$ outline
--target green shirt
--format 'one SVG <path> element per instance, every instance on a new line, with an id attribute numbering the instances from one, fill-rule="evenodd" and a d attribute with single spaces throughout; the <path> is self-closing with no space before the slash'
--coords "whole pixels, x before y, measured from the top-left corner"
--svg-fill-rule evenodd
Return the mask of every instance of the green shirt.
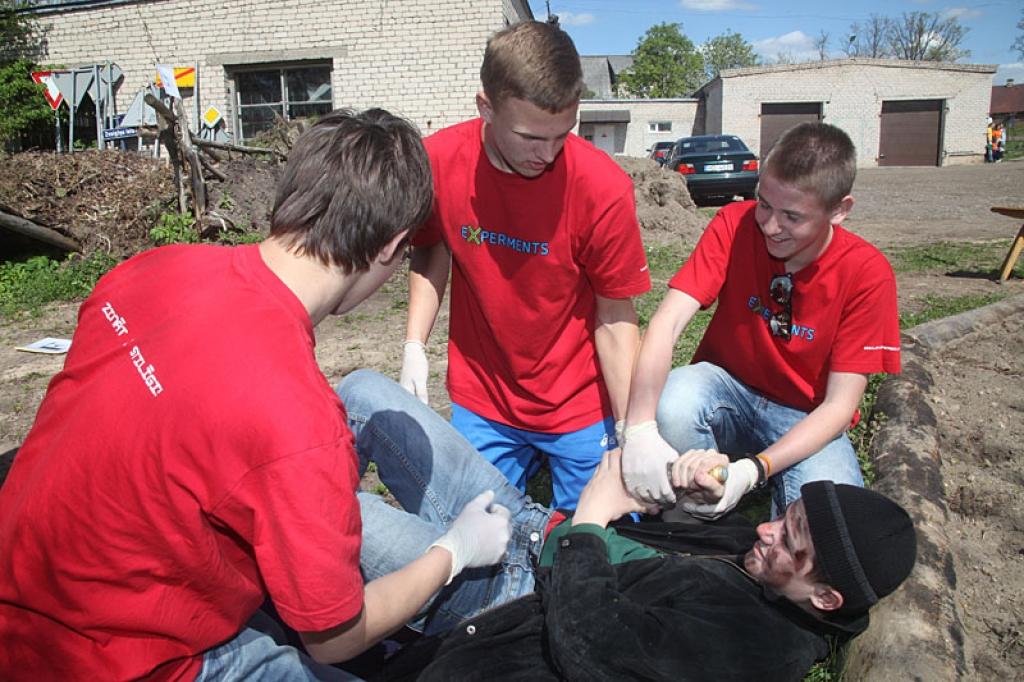
<path id="1" fill-rule="evenodd" d="M 608 559 L 613 565 L 641 559 L 651 558 L 659 556 L 660 552 L 636 541 L 619 536 L 615 529 L 602 527 L 595 524 L 582 524 L 572 527 L 572 519 L 568 518 L 551 531 L 543 547 L 540 562 L 540 567 L 549 567 L 553 565 L 556 552 L 561 538 L 568 534 L 587 533 L 602 537 L 607 545 Z"/>

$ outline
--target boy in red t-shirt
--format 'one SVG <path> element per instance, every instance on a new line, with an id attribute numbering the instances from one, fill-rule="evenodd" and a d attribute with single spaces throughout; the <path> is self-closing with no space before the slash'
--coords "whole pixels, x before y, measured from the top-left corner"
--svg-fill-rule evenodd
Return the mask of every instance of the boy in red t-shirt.
<path id="1" fill-rule="evenodd" d="M 278 187 L 269 237 L 257 246 L 174 245 L 141 253 L 104 276 L 79 311 L 78 325 L 64 368 L 52 382 L 0 495 L 0 679 L 346 679 L 353 676 L 327 665 L 357 655 L 405 623 L 464 567 L 493 565 L 501 558 L 509 538 L 508 510 L 487 505 L 494 493 L 485 491 L 437 525 L 436 541 L 404 567 L 364 584 L 360 568 L 361 520 L 356 490 L 366 453 L 355 449 L 344 406 L 316 365 L 313 329 L 325 316 L 351 311 L 395 271 L 411 231 L 428 213 L 432 199 L 430 167 L 415 128 L 379 108 L 358 114 L 339 110 L 324 116 L 295 142 Z M 268 599 L 284 622 L 298 632 L 311 658 L 277 642 L 256 626 L 260 607 Z"/>
<path id="2" fill-rule="evenodd" d="M 452 424 L 520 490 L 545 456 L 551 468 L 554 506 L 572 509 L 603 452 L 616 446 L 616 430 L 625 414 L 631 368 L 640 341 L 633 298 L 651 288 L 629 177 L 607 154 L 573 134 L 583 83 L 579 57 L 571 40 L 556 24 L 523 21 L 494 35 L 488 42 L 481 70 L 482 91 L 476 97 L 480 118 L 444 129 L 425 140 L 435 179 L 435 207 L 415 241 L 410 271 L 408 324 L 400 383 L 427 403 L 428 364 L 425 347 L 452 271 L 447 385 L 452 404 Z"/>
<path id="3" fill-rule="evenodd" d="M 847 134 L 832 126 L 818 123 L 792 127 L 763 162 L 757 200 L 727 205 L 712 220 L 691 256 L 669 284 L 670 289 L 646 331 L 632 381 L 622 469 L 628 489 L 641 501 L 666 508 L 677 502 L 674 488 L 687 490 L 681 508 L 703 518 L 716 518 L 728 511 L 749 491 L 770 482 L 776 514 L 798 497 L 802 483 L 817 480 L 863 485 L 854 449 L 846 435 L 872 372 L 899 372 L 899 334 L 895 277 L 881 252 L 839 225 L 854 206 L 851 191 L 856 171 L 855 149 Z M 674 343 L 696 312 L 717 301 L 719 305 L 690 365 L 669 372 Z M 724 485 L 709 474 L 715 466 L 729 465 Z"/>

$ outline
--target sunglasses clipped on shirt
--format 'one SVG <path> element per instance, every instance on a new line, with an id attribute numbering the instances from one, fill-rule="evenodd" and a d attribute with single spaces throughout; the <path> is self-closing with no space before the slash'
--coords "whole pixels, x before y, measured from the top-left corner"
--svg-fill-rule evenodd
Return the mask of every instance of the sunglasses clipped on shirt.
<path id="1" fill-rule="evenodd" d="M 769 291 L 770 298 L 778 305 L 782 306 L 782 310 L 773 313 L 767 321 L 772 334 L 787 341 L 791 338 L 792 328 L 792 301 L 793 283 L 791 273 L 784 273 L 773 276 L 770 282 Z"/>

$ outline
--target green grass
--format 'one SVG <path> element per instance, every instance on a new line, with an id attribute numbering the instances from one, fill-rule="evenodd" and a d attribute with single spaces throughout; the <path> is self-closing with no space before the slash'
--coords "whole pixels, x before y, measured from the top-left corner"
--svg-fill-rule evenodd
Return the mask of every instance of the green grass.
<path id="1" fill-rule="evenodd" d="M 68 256 L 65 260 L 59 261 L 43 256 L 36 256 L 24 261 L 0 263 L 0 314 L 11 317 L 21 314 L 37 314 L 42 306 L 53 301 L 81 300 L 90 292 L 99 278 L 118 262 L 114 257 L 103 253 L 95 253 L 85 258 L 75 255 Z"/>
<path id="2" fill-rule="evenodd" d="M 933 272 L 967 275 L 985 276 L 995 279 L 1012 242 L 1012 236 L 1005 239 L 955 242 L 947 241 L 888 249 L 887 255 L 896 273 Z M 1018 262 L 1013 272 L 1017 277 L 1024 278 L 1024 262 Z"/>
<path id="3" fill-rule="evenodd" d="M 1024 138 L 1022 138 L 1022 132 L 1024 129 L 1017 128 L 1015 133 L 1016 137 L 1011 136 L 1007 144 L 1004 159 L 1012 159 L 1024 157 Z"/>
<path id="4" fill-rule="evenodd" d="M 954 297 L 947 297 L 935 295 L 927 295 L 924 299 L 925 308 L 918 312 L 900 314 L 900 328 L 904 329 L 937 319 L 947 317 L 995 303 L 1005 298 L 1007 294 L 1003 292 L 984 294 L 971 294 Z"/>

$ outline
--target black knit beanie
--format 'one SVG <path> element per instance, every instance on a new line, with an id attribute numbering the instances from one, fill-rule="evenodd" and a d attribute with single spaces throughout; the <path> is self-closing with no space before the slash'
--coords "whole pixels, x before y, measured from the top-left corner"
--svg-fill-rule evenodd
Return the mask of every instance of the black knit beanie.
<path id="1" fill-rule="evenodd" d="M 864 613 L 881 598 L 895 590 L 911 572 L 916 558 L 916 536 L 911 519 L 905 510 L 892 500 L 874 491 L 854 486 L 823 481 L 815 481 L 802 486 L 801 491 L 816 557 L 815 563 L 827 583 L 842 594 L 844 601 L 838 613 L 851 615 Z"/>

